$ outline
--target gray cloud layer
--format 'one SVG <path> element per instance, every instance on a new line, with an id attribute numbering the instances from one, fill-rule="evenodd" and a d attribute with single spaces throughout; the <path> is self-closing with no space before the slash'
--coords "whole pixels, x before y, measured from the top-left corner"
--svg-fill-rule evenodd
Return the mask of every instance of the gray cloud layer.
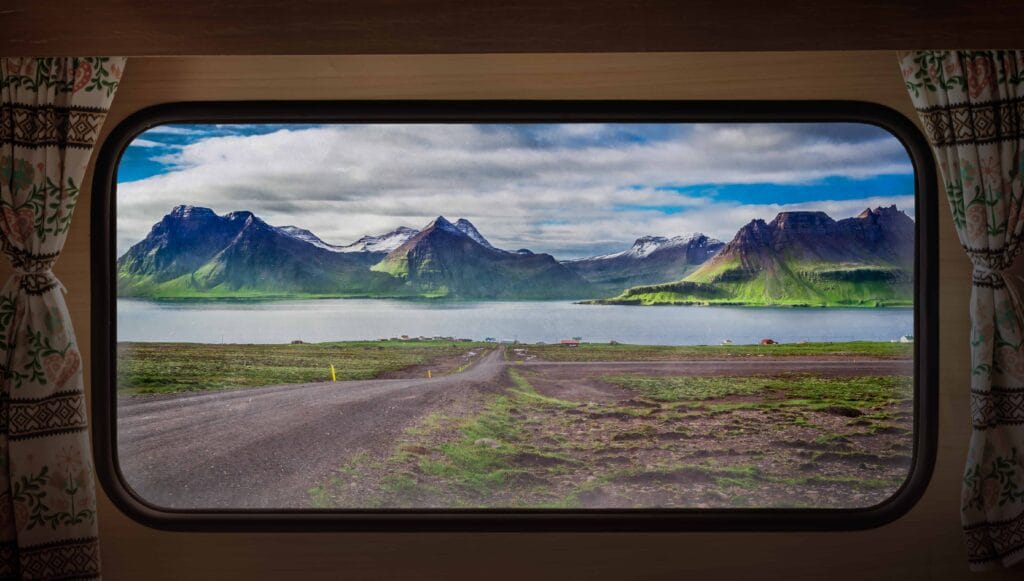
<path id="1" fill-rule="evenodd" d="M 821 209 L 838 218 L 855 214 L 867 206 L 896 203 L 911 212 L 912 191 L 840 201 L 827 200 L 790 205 L 766 204 L 754 205 L 668 191 L 662 188 L 707 184 L 805 184 L 833 176 L 861 179 L 883 174 L 909 174 L 913 169 L 900 143 L 877 128 L 861 125 L 693 125 L 632 132 L 628 126 L 588 125 L 530 127 L 455 125 L 377 125 L 327 126 L 284 130 L 262 135 L 237 135 L 202 138 L 158 158 L 170 168 L 167 173 L 118 186 L 118 246 L 120 253 L 139 240 L 175 204 L 208 206 L 220 213 L 247 208 L 274 225 L 294 224 L 311 230 L 330 243 L 341 244 L 403 225 L 421 227 L 437 214 L 470 219 L 496 246 L 512 248 L 526 247 L 566 258 L 617 250 L 641 235 L 674 235 L 697 231 L 728 240 L 750 218 L 770 218 L 785 209 Z M 192 135 L 195 130 L 164 127 L 143 134 Z M 677 208 L 676 214 L 654 208 Z M 152 139 L 138 145 L 153 148 Z"/>

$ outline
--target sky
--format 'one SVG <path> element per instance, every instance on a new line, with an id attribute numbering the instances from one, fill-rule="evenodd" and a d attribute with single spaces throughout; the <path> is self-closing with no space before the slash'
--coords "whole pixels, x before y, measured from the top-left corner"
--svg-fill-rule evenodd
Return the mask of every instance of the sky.
<path id="1" fill-rule="evenodd" d="M 626 249 L 641 235 L 674 236 L 700 232 L 727 242 L 751 219 L 771 220 L 780 211 L 821 210 L 838 219 L 854 216 L 866 208 L 894 204 L 914 217 L 913 165 L 901 142 L 880 127 L 858 123 L 633 124 L 566 124 L 163 125 L 140 134 L 126 149 L 118 168 L 117 215 L 118 254 L 122 254 L 177 204 L 208 207 L 220 214 L 247 209 L 274 226 L 293 225 L 308 229 L 330 244 L 342 245 L 403 226 L 422 228 L 437 216 L 469 219 L 493 245 L 511 250 L 526 248 L 564 259 L 598 255 Z"/>

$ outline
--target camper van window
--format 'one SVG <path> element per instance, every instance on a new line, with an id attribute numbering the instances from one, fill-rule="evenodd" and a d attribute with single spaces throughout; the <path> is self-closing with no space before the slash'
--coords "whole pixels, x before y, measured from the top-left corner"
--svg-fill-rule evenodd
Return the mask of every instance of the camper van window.
<path id="1" fill-rule="evenodd" d="M 926 485 L 935 451 L 934 206 L 920 203 L 934 192 L 934 167 L 921 137 L 907 120 L 887 109 L 860 103 L 383 103 L 180 104 L 142 111 L 116 128 L 101 152 L 94 191 L 95 342 L 94 380 L 97 465 L 106 489 L 123 510 L 143 521 L 172 528 L 271 527 L 394 530 L 434 528 L 662 530 L 669 529 L 855 528 L 882 524 L 907 510 Z"/>

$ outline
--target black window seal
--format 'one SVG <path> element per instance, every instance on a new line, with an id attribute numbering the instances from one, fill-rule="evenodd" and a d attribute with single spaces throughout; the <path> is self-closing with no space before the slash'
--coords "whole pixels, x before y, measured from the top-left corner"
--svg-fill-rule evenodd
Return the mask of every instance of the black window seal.
<path id="1" fill-rule="evenodd" d="M 381 532 L 446 531 L 515 532 L 828 531 L 859 530 L 882 526 L 905 515 L 922 497 L 932 475 L 937 451 L 938 425 L 937 360 L 938 354 L 938 277 L 937 190 L 935 161 L 923 135 L 911 121 L 895 110 L 879 104 L 857 101 L 672 101 L 658 100 L 598 101 L 487 101 L 386 100 L 378 101 L 258 101 L 182 102 L 157 105 L 137 111 L 115 126 L 100 147 L 93 176 L 91 218 L 92 328 L 92 410 L 95 465 L 101 486 L 116 507 L 141 524 L 161 530 L 218 532 L 239 531 L 352 531 Z M 126 146 L 142 132 L 158 125 L 174 123 L 518 123 L 618 122 L 770 122 L 774 123 L 847 122 L 876 125 L 894 135 L 906 149 L 915 170 L 916 257 L 914 287 L 914 424 L 911 468 L 906 480 L 890 498 L 872 507 L 849 509 L 806 508 L 718 509 L 385 509 L 381 510 L 261 509 L 167 509 L 149 503 L 127 486 L 117 460 L 116 327 L 115 241 L 117 168 Z"/>

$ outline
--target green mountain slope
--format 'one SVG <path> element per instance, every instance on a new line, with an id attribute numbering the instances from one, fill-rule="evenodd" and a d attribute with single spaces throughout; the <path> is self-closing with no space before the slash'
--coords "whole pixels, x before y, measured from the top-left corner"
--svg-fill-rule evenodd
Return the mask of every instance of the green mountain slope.
<path id="1" fill-rule="evenodd" d="M 783 212 L 770 223 L 756 220 L 743 227 L 736 236 L 718 255 L 678 282 L 633 287 L 612 298 L 594 302 L 605 304 L 659 305 L 724 304 L 759 306 L 908 306 L 913 304 L 913 281 L 914 223 L 906 215 L 892 207 L 865 211 L 856 217 L 836 222 L 821 212 Z"/>
<path id="2" fill-rule="evenodd" d="M 409 291 L 421 296 L 459 298 L 508 299 L 535 299 L 584 298 L 599 296 L 586 281 L 547 254 L 536 254 L 528 251 L 508 252 L 493 247 L 470 226 L 454 225 L 442 217 L 438 217 L 418 234 L 372 267 L 373 271 L 387 274 L 403 282 Z"/>
<path id="3" fill-rule="evenodd" d="M 546 254 L 523 251 L 512 253 L 492 247 L 467 219 L 452 224 L 440 216 L 422 232 L 402 228 L 381 237 L 366 237 L 347 247 L 330 246 L 302 228 L 271 226 L 249 212 L 234 212 L 221 217 L 206 208 L 179 206 L 157 223 L 146 238 L 132 247 L 118 261 L 118 296 L 157 299 L 214 299 L 348 297 L 392 298 L 525 299 L 579 299 L 600 296 L 589 283 Z M 371 250 L 390 246 L 391 252 Z"/>
<path id="4" fill-rule="evenodd" d="M 330 251 L 294 237 L 264 222 L 249 212 L 235 212 L 221 217 L 207 209 L 180 206 L 155 225 L 147 238 L 137 244 L 118 260 L 118 296 L 163 299 L 204 298 L 267 298 L 321 296 L 402 296 L 408 294 L 399 281 L 368 269 L 384 254 L 363 252 L 346 253 Z"/>
<path id="5" fill-rule="evenodd" d="M 681 279 L 695 270 L 724 247 L 722 242 L 699 233 L 691 235 L 670 238 L 655 236 L 647 236 L 637 239 L 630 249 L 612 254 L 561 262 L 565 266 L 591 283 L 605 295 L 618 293 L 633 286 L 660 283 Z"/>

